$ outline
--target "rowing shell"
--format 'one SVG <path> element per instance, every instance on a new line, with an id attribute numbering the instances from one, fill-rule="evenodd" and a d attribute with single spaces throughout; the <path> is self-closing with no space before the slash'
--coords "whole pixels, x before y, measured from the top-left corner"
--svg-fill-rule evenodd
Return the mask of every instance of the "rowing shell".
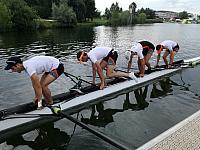
<path id="1" fill-rule="evenodd" d="M 70 114 L 72 114 L 88 106 L 89 105 L 97 103 L 100 101 L 104 101 L 112 98 L 127 92 L 127 91 L 131 91 L 144 86 L 161 79 L 167 76 L 171 76 L 176 73 L 182 69 L 180 66 L 179 68 L 173 69 L 167 69 L 159 71 L 152 72 L 151 74 L 147 75 L 146 75 L 142 78 L 138 78 L 138 82 L 137 83 L 133 80 L 122 79 L 121 82 L 111 85 L 103 90 L 99 90 L 91 92 L 87 94 L 72 98 L 70 97 L 67 98 L 68 100 L 55 104 L 60 106 L 63 112 Z M 31 111 L 23 114 L 24 118 L 17 118 L 2 120 L 0 122 L 0 141 L 2 141 L 13 134 L 20 134 L 25 133 L 37 127 L 42 124 L 49 122 L 58 120 L 58 118 L 56 117 L 51 116 L 41 117 L 38 116 L 33 118 L 25 118 L 29 115 L 31 115 L 44 114 L 42 115 L 52 114 L 51 110 L 49 108 L 45 107 L 44 109 Z M 188 65 L 191 63 L 200 61 L 200 57 L 196 57 L 188 60 L 185 60 L 184 63 L 188 63 Z M 13 108 L 13 112 L 11 113 L 11 117 L 16 116 L 14 113 L 14 109 L 16 108 Z M 63 98 L 61 93 L 60 97 L 53 97 L 56 99 L 61 99 Z M 25 108 L 26 104 L 22 108 L 26 109 Z M 20 114 L 21 111 L 16 112 Z M 66 96 L 66 93 L 62 95 Z"/>

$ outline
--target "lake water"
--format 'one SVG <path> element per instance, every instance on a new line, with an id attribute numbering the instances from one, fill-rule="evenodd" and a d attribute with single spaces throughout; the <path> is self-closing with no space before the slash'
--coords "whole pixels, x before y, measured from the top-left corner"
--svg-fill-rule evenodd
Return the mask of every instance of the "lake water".
<path id="1" fill-rule="evenodd" d="M 180 50 L 174 60 L 187 59 L 200 56 L 199 48 L 200 46 L 200 25 L 174 24 L 149 24 L 147 25 L 139 25 L 131 27 L 117 27 L 115 28 L 102 26 L 96 27 L 87 27 L 71 29 L 48 30 L 31 33 L 10 33 L 0 34 L 0 81 L 0 110 L 32 101 L 34 94 L 30 80 L 24 72 L 20 74 L 7 72 L 2 69 L 6 66 L 5 60 L 11 56 L 20 56 L 25 60 L 36 55 L 50 55 L 58 58 L 65 64 L 65 71 L 75 75 L 80 76 L 86 80 L 91 81 L 91 68 L 90 63 L 83 65 L 77 63 L 76 54 L 79 50 L 89 50 L 93 43 L 99 46 L 107 46 L 112 47 L 119 51 L 120 55 L 117 64 L 117 68 L 126 70 L 127 62 L 124 57 L 124 51 L 130 49 L 134 41 L 146 40 L 150 41 L 156 45 L 166 39 L 170 39 L 178 42 L 180 46 Z M 110 137 L 133 149 L 137 148 L 200 109 L 200 87 L 199 83 L 200 79 L 199 73 L 200 67 L 198 66 L 194 68 L 188 68 L 169 78 L 166 78 L 156 83 L 114 98 L 108 101 L 100 103 L 84 110 L 73 116 L 78 117 L 82 122 L 92 125 L 95 129 L 104 133 Z M 62 120 L 44 125 L 43 127 L 29 132 L 20 136 L 14 136 L 0 144 L 0 149 L 45 149 L 67 149 L 71 150 L 106 149 L 117 149 L 85 130 L 62 118 Z M 61 93 L 66 91 L 75 84 L 63 75 L 50 86 L 53 95 Z M 154 65 L 157 56 L 155 52 L 150 62 Z M 135 57 L 133 64 L 133 68 L 137 69 Z"/>

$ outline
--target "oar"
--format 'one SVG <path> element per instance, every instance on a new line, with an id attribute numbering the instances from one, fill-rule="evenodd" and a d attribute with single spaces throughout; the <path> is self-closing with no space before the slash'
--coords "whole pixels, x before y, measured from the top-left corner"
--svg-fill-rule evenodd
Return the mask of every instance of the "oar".
<path id="1" fill-rule="evenodd" d="M 83 128 L 92 133 L 103 140 L 116 147 L 117 148 L 121 149 L 122 150 L 129 150 L 131 149 L 121 144 L 113 139 L 98 131 L 90 127 L 76 119 L 67 114 L 65 114 L 61 111 L 60 107 L 56 106 L 58 107 L 51 107 L 52 112 L 56 115 L 61 116 L 61 117 L 69 119 L 69 120 Z"/>
<path id="2" fill-rule="evenodd" d="M 63 73 L 68 77 L 71 76 L 77 79 L 78 80 L 82 81 L 91 85 L 96 86 L 97 86 L 97 85 L 85 80 L 81 78 L 66 72 Z"/>
<path id="3" fill-rule="evenodd" d="M 13 115 L 6 117 L 2 117 L 0 120 L 14 119 L 19 118 L 29 118 L 46 117 L 58 117 L 65 118 L 69 119 L 69 120 L 83 128 L 92 133 L 106 142 L 107 142 L 112 145 L 122 150 L 129 150 L 131 149 L 121 144 L 113 139 L 102 133 L 90 127 L 85 124 L 74 118 L 69 115 L 63 113 L 60 108 L 59 106 L 51 106 L 53 107 L 48 107 L 52 110 L 53 114 L 23 114 Z"/>

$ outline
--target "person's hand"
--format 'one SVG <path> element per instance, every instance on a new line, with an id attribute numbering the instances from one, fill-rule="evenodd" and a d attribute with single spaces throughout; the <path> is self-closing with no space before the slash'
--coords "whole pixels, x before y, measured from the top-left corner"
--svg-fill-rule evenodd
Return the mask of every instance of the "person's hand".
<path id="1" fill-rule="evenodd" d="M 144 74 L 141 74 L 140 72 L 139 77 L 144 77 Z"/>

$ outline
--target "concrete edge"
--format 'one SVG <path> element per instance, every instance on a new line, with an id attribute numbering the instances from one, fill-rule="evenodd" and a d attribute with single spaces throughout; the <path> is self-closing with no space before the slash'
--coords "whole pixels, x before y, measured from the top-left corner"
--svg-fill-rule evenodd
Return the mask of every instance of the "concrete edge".
<path id="1" fill-rule="evenodd" d="M 175 125 L 159 135 L 143 145 L 140 147 L 136 149 L 139 150 L 147 150 L 151 148 L 157 144 L 162 141 L 169 136 L 184 126 L 192 121 L 196 118 L 200 116 L 200 110 L 198 111 L 182 121 Z"/>

